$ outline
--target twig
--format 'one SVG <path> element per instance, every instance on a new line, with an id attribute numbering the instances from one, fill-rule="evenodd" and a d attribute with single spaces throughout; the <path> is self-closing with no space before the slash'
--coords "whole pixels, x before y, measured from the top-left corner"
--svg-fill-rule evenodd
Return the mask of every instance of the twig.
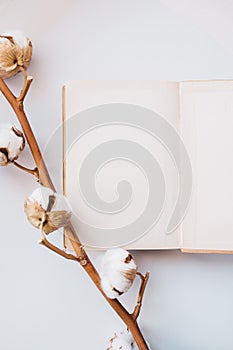
<path id="1" fill-rule="evenodd" d="M 145 290 L 149 277 L 149 272 L 146 273 L 145 276 L 138 272 L 137 275 L 139 275 L 141 279 L 141 284 L 139 292 L 138 297 L 137 303 L 132 314 L 133 319 L 136 321 L 140 313 L 142 305 L 142 302 Z"/>
<path id="2" fill-rule="evenodd" d="M 80 262 L 81 258 L 68 253 L 63 250 L 62 250 L 48 241 L 45 237 L 44 235 L 38 243 L 44 246 L 58 254 L 63 257 L 67 259 L 72 260 L 79 262 Z"/>
<path id="3" fill-rule="evenodd" d="M 24 67 L 20 67 L 21 72 L 23 73 L 24 79 L 24 85 L 22 90 L 21 91 L 20 95 L 17 99 L 18 102 L 23 102 L 26 96 L 31 84 L 33 80 L 33 77 L 27 75 L 26 70 L 25 71 Z"/>
<path id="4" fill-rule="evenodd" d="M 42 155 L 30 125 L 23 108 L 23 100 L 19 101 L 13 94 L 4 81 L 0 77 L 0 90 L 9 103 L 13 109 L 20 123 L 28 143 L 39 172 L 40 176 L 40 183 L 47 187 L 48 187 L 55 191 L 55 189 L 51 180 L 48 172 L 42 157 Z"/>
<path id="5" fill-rule="evenodd" d="M 86 264 L 82 266 L 94 283 L 106 300 L 126 325 L 137 343 L 139 350 L 149 350 L 144 338 L 136 321 L 132 316 L 122 305 L 117 299 L 109 299 L 104 293 L 101 287 L 101 281 L 98 273 L 83 248 L 71 223 L 66 228 L 66 233 L 72 245 L 77 257 L 81 256 L 86 260 Z M 20 96 L 18 99 L 15 97 L 4 81 L 0 77 L 0 90 L 13 109 L 20 123 L 30 148 L 37 167 L 39 172 L 39 180 L 41 184 L 51 189 L 55 192 L 55 188 L 52 182 L 37 142 L 26 115 L 24 111 L 23 102 L 30 85 L 26 81 L 27 89 L 24 87 Z"/>
<path id="6" fill-rule="evenodd" d="M 36 167 L 33 169 L 29 169 L 23 166 L 15 161 L 13 161 L 12 164 L 13 164 L 18 168 L 34 176 L 38 179 L 39 179 L 39 173 L 37 167 Z"/>

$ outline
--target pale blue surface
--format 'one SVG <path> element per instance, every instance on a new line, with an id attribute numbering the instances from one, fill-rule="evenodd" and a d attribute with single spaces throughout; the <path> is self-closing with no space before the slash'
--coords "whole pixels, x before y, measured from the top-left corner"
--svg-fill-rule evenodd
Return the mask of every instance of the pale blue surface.
<path id="1" fill-rule="evenodd" d="M 171 80 L 233 78 L 233 45 L 232 2 L 226 1 L 156 1 L 123 0 L 33 1 L 23 0 L 19 1 L 0 1 L 0 32 L 13 28 L 22 28 L 30 35 L 35 45 L 34 58 L 30 71 L 35 78 L 26 103 L 35 130 L 42 145 L 47 142 L 53 129 L 61 123 L 61 86 L 67 81 L 73 79 L 166 79 Z M 75 263 L 64 261 L 36 244 L 38 235 L 27 223 L 24 217 L 22 204 L 25 196 L 35 187 L 27 175 L 19 174 L 16 169 L 8 168 L 0 171 L 1 246 L 0 263 L 1 289 L 0 294 L 0 348 L 6 350 L 42 350 L 52 349 L 61 350 L 68 348 L 104 350 L 114 331 L 121 328 L 121 324 L 86 277 Z M 209 255 L 185 255 L 178 252 L 154 252 L 135 252 L 141 271 L 151 270 L 151 277 L 140 322 L 153 350 L 228 350 L 232 348 L 233 340 L 232 326 L 233 322 L 233 256 Z M 50 169 L 58 185 L 60 180 L 55 176 L 60 166 L 60 149 L 55 154 L 53 149 L 47 160 L 50 164 Z M 1 99 L 1 118 L 7 121 L 10 110 Z M 133 306 L 132 298 L 135 294 L 136 287 L 123 299 Z M 21 79 L 16 78 L 15 86 L 19 88 Z M 16 173 L 21 184 L 16 184 Z"/>

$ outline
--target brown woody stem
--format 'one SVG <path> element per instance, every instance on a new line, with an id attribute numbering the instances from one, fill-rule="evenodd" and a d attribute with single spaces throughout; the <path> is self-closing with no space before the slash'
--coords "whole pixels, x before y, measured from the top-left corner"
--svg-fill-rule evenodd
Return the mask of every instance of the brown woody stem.
<path id="1" fill-rule="evenodd" d="M 38 243 L 53 251 L 63 257 L 67 259 L 72 260 L 79 262 L 80 262 L 80 258 L 71 254 L 69 254 L 51 243 L 43 236 L 39 241 Z"/>
<path id="2" fill-rule="evenodd" d="M 23 102 L 26 96 L 31 84 L 33 80 L 33 77 L 27 75 L 26 70 L 25 71 L 24 67 L 20 67 L 21 72 L 23 73 L 24 79 L 24 85 L 22 90 L 21 91 L 20 95 L 17 99 L 18 102 Z"/>
<path id="3" fill-rule="evenodd" d="M 33 169 L 29 169 L 23 166 L 15 161 L 13 161 L 12 164 L 13 164 L 18 168 L 23 171 L 28 173 L 34 176 L 38 179 L 39 179 L 39 173 L 37 168 L 36 167 Z"/>
<path id="4" fill-rule="evenodd" d="M 141 285 L 139 291 L 137 303 L 132 314 L 133 319 L 136 321 L 140 313 L 142 305 L 142 302 L 145 290 L 149 277 L 149 272 L 146 273 L 145 276 L 138 272 L 137 275 L 139 275 L 141 279 Z"/>
<path id="5" fill-rule="evenodd" d="M 1 77 L 0 80 L 0 90 L 13 109 L 20 123 L 32 153 L 35 162 L 39 172 L 39 180 L 42 185 L 51 189 L 55 192 L 55 188 L 53 184 L 44 161 L 40 150 L 29 122 L 25 113 L 23 103 L 24 99 L 32 81 L 32 77 L 27 77 L 23 88 L 19 98 L 15 97 Z M 82 256 L 86 263 L 82 266 L 106 300 L 122 320 L 130 331 L 134 338 L 138 346 L 139 350 L 149 350 L 138 325 L 136 321 L 132 316 L 122 305 L 117 299 L 109 299 L 102 290 L 100 277 L 94 266 L 87 255 L 80 242 L 72 224 L 70 223 L 66 228 L 66 233 L 72 245 L 77 257 Z"/>

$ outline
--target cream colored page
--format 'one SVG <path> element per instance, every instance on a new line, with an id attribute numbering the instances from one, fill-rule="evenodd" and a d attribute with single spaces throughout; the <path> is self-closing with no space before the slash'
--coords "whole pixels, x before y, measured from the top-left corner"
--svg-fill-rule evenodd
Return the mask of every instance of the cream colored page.
<path id="1" fill-rule="evenodd" d="M 182 231 L 183 243 L 183 248 L 215 250 L 233 250 L 233 216 L 232 212 L 233 206 L 233 119 L 233 81 L 210 81 L 208 82 L 184 82 L 180 84 L 181 94 L 181 114 L 182 136 L 190 156 L 193 169 L 193 193 L 190 207 L 183 223 Z"/>
<path id="2" fill-rule="evenodd" d="M 127 180 L 132 185 L 133 193 L 132 200 L 127 208 L 111 215 L 96 211 L 83 200 L 82 192 L 78 179 L 80 168 L 89 152 L 102 143 L 117 139 L 126 139 L 141 145 L 153 155 L 159 164 L 164 176 L 166 187 L 166 196 L 163 211 L 157 223 L 141 238 L 128 245 L 131 249 L 159 249 L 178 248 L 180 243 L 180 233 L 179 228 L 168 236 L 165 231 L 173 210 L 177 196 L 178 178 L 175 166 L 165 147 L 153 136 L 133 126 L 117 125 L 107 125 L 95 129 L 80 138 L 68 152 L 66 162 L 66 193 L 75 213 L 78 213 L 79 219 L 95 227 L 108 229 L 113 228 L 121 228 L 139 217 L 145 208 L 149 192 L 148 186 L 143 169 L 139 169 L 129 162 L 120 160 L 107 163 L 97 175 L 93 174 L 96 178 L 96 190 L 102 199 L 110 202 L 117 199 L 116 192 L 117 183 L 123 179 Z M 179 117 L 179 95 L 178 84 L 173 82 L 135 81 L 77 81 L 66 84 L 65 93 L 65 109 L 66 119 L 72 118 L 78 112 L 97 105 L 120 102 L 142 106 L 150 109 L 162 116 L 177 130 Z M 89 233 L 82 229 L 74 216 L 73 223 L 79 227 L 82 242 L 88 246 L 90 241 Z M 66 140 L 69 141 L 70 134 L 66 134 Z"/>

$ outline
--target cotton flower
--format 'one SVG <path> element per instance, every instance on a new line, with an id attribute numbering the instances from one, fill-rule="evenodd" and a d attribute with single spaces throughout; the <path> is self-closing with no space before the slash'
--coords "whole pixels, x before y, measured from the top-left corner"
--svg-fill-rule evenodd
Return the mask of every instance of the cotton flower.
<path id="1" fill-rule="evenodd" d="M 25 212 L 30 223 L 37 228 L 41 230 L 46 234 L 48 234 L 58 229 L 67 225 L 71 217 L 71 209 L 66 198 L 63 195 L 54 193 L 51 189 L 45 187 L 41 187 L 37 189 L 26 199 L 24 207 L 25 208 Z"/>
<path id="2" fill-rule="evenodd" d="M 104 256 L 102 262 L 101 279 L 101 283 L 102 289 L 107 296 L 112 299 L 116 298 L 128 291 L 132 284 L 135 278 L 137 271 L 137 266 L 133 257 L 129 252 L 121 248 L 115 248 L 107 251 Z"/>
<path id="3" fill-rule="evenodd" d="M 32 52 L 32 44 L 29 38 L 27 38 L 23 32 L 19 31 L 11 31 L 0 36 L 0 77 L 4 79 L 16 75 L 19 71 L 21 66 L 26 69 L 29 65 L 31 60 Z"/>
<path id="4" fill-rule="evenodd" d="M 130 332 L 126 331 L 127 332 L 123 332 L 118 335 L 116 333 L 114 336 L 110 341 L 109 346 L 107 350 L 130 350 L 134 349 L 136 350 L 135 345 L 134 347 L 135 343 L 134 340 Z"/>
<path id="5" fill-rule="evenodd" d="M 23 135 L 22 132 L 15 128 L 14 126 L 10 125 L 0 125 L 0 166 L 5 166 L 17 159 L 20 153 L 24 148 L 25 144 L 25 140 Z"/>

